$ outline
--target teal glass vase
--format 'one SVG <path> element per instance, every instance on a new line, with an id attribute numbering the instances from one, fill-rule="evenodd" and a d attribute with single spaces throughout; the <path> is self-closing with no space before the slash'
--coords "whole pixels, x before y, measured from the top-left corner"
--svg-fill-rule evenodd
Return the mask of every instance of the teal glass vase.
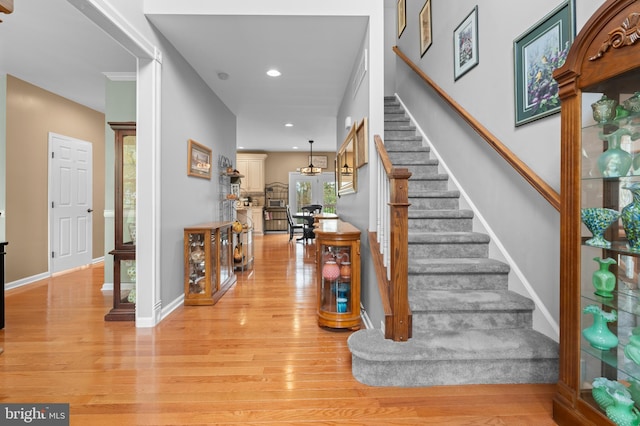
<path id="1" fill-rule="evenodd" d="M 609 267 L 617 263 L 614 259 L 610 258 L 601 259 L 599 256 L 592 259 L 599 264 L 599 269 L 593 272 L 592 277 L 592 282 L 596 290 L 594 294 L 608 299 L 613 298 L 613 291 L 616 285 L 616 275 L 610 271 Z"/>
<path id="2" fill-rule="evenodd" d="M 631 154 L 625 151 L 620 148 L 622 136 L 632 134 L 626 129 L 620 128 L 611 133 L 605 134 L 601 132 L 599 135 L 601 139 L 608 141 L 608 149 L 599 156 L 597 163 L 600 172 L 603 177 L 619 177 L 626 176 L 630 169 L 633 161 Z"/>
<path id="3" fill-rule="evenodd" d="M 605 410 L 608 418 L 614 422 L 617 426 L 638 426 L 640 423 L 640 418 L 638 410 L 634 406 L 633 400 L 628 396 L 618 392 L 612 393 L 613 400 L 613 404 L 608 406 Z"/>
<path id="4" fill-rule="evenodd" d="M 634 251 L 640 251 L 640 182 L 637 182 L 621 187 L 630 191 L 631 191 L 633 198 L 632 202 L 624 207 L 621 212 L 621 219 L 628 243 L 630 249 Z"/>
<path id="5" fill-rule="evenodd" d="M 602 351 L 606 351 L 617 346 L 619 341 L 617 336 L 609 330 L 607 323 L 615 321 L 617 318 L 617 311 L 615 310 L 608 312 L 603 311 L 598 305 L 593 304 L 587 306 L 583 309 L 583 313 L 593 315 L 593 324 L 589 327 L 583 330 L 582 333 L 591 346 Z"/>

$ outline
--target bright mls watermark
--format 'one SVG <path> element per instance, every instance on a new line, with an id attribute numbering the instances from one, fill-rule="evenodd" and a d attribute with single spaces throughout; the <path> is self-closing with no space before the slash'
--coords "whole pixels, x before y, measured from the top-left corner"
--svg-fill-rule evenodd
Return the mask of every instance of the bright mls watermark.
<path id="1" fill-rule="evenodd" d="M 9 426 L 12 425 L 29 425 L 52 426 L 69 426 L 69 404 L 0 404 L 0 424 Z"/>

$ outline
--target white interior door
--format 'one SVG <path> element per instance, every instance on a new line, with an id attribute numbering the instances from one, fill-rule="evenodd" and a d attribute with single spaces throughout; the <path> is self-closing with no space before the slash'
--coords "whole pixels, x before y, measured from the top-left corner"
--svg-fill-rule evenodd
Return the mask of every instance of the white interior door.
<path id="1" fill-rule="evenodd" d="M 51 274 L 91 263 L 92 257 L 92 143 L 56 134 L 49 133 L 49 164 L 50 224 Z"/>

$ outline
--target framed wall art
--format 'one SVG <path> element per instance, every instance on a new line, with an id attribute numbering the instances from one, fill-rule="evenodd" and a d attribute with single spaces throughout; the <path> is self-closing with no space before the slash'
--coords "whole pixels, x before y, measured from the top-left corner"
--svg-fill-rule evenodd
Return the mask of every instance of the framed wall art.
<path id="1" fill-rule="evenodd" d="M 356 157 L 355 155 L 356 161 L 355 167 L 359 168 L 368 163 L 368 148 L 367 129 L 368 125 L 366 116 L 362 121 L 356 125 Z"/>
<path id="2" fill-rule="evenodd" d="M 431 0 L 427 0 L 424 5 L 420 12 L 419 17 L 420 41 L 420 52 L 421 58 L 432 44 L 432 36 L 431 13 Z"/>
<path id="3" fill-rule="evenodd" d="M 568 0 L 550 13 L 514 41 L 515 103 L 515 125 L 518 126 L 560 111 L 560 103 L 557 84 L 553 78 L 553 71 L 564 64 L 569 48 L 575 36 L 574 11 L 573 0 Z"/>
<path id="4" fill-rule="evenodd" d="M 188 142 L 188 161 L 187 172 L 188 176 L 192 176 L 209 179 L 211 178 L 211 160 L 212 150 L 203 145 L 200 144 L 193 140 L 189 139 Z"/>
<path id="5" fill-rule="evenodd" d="M 406 27 L 406 0 L 397 0 L 397 38 L 400 38 L 403 32 Z"/>
<path id="6" fill-rule="evenodd" d="M 321 168 L 325 170 L 328 166 L 328 156 L 324 155 L 312 155 L 314 156 L 309 156 L 309 163 L 315 165 L 313 166 Z"/>
<path id="7" fill-rule="evenodd" d="M 454 80 L 458 79 L 463 75 L 474 67 L 479 63 L 478 38 L 478 6 L 476 5 L 473 9 L 454 31 Z"/>

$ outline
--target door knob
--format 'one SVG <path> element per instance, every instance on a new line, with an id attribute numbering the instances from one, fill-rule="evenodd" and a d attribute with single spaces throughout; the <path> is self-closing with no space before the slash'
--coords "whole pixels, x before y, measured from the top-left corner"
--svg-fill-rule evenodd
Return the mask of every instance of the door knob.
<path id="1" fill-rule="evenodd" d="M 89 209 L 91 208 L 87 209 L 88 214 L 89 213 L 93 212 L 93 209 Z"/>

